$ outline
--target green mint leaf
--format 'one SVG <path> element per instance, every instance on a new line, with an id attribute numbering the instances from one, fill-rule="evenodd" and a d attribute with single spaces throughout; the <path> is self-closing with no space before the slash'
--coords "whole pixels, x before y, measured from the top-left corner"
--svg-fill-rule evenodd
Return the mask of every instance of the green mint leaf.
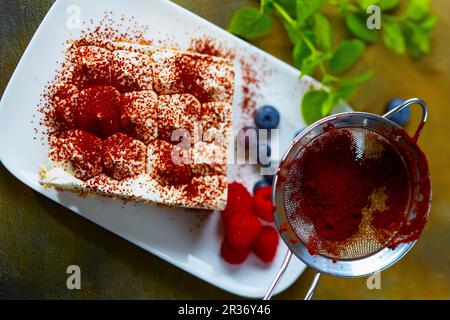
<path id="1" fill-rule="evenodd" d="M 377 35 L 376 30 L 368 29 L 366 23 L 366 16 L 360 14 L 350 13 L 346 15 L 346 24 L 348 28 L 353 34 L 361 39 L 366 41 L 372 43 L 376 41 Z"/>
<path id="2" fill-rule="evenodd" d="M 300 68 L 299 68 L 301 72 L 301 77 L 305 75 L 311 75 L 313 72 L 315 68 L 319 63 L 317 59 L 314 55 L 311 55 L 302 60 L 301 63 Z"/>
<path id="3" fill-rule="evenodd" d="M 381 0 L 378 4 L 380 7 L 382 11 L 389 11 L 394 9 L 400 4 L 401 0 Z"/>
<path id="4" fill-rule="evenodd" d="M 412 19 L 412 20 L 419 21 L 426 17 L 429 13 L 430 4 L 430 0 L 410 0 L 406 11 L 406 16 Z"/>
<path id="5" fill-rule="evenodd" d="M 305 58 L 301 61 L 300 71 L 302 72 L 301 76 L 307 75 L 311 75 L 316 67 L 322 62 L 330 57 L 325 53 L 318 51 L 314 52 Z"/>
<path id="6" fill-rule="evenodd" d="M 377 5 L 379 4 L 380 0 L 357 0 L 359 7 L 365 11 L 369 6 L 373 5 Z M 384 1 L 382 0 L 381 0 L 382 3 Z"/>
<path id="7" fill-rule="evenodd" d="M 408 50 L 412 57 L 417 58 L 422 54 L 429 53 L 431 45 L 430 44 L 430 38 L 432 29 L 437 21 L 437 17 L 434 15 L 430 15 L 422 20 L 421 22 L 417 22 L 410 20 L 405 20 L 402 24 L 402 29 L 405 39 L 406 46 Z"/>
<path id="8" fill-rule="evenodd" d="M 306 124 L 309 125 L 320 119 L 323 115 L 322 111 L 326 106 L 329 102 L 329 94 L 325 90 L 322 89 L 318 90 L 312 90 L 307 92 L 303 97 L 301 105 L 301 110 L 303 118 Z"/>
<path id="9" fill-rule="evenodd" d="M 422 28 L 419 24 L 413 23 L 404 23 L 404 34 L 406 42 L 406 45 L 411 55 L 416 58 L 420 56 L 421 54 L 425 53 L 429 53 L 430 49 L 430 31 Z"/>
<path id="10" fill-rule="evenodd" d="M 339 45 L 330 61 L 330 70 L 333 72 L 341 72 L 346 70 L 350 68 L 360 58 L 363 53 L 365 49 L 365 44 L 361 40 L 356 39 L 352 40 L 346 40 L 342 41 L 340 45 Z"/>
<path id="11" fill-rule="evenodd" d="M 429 53 L 430 49 L 429 35 L 427 31 L 423 30 L 419 27 L 415 26 L 412 30 L 412 37 L 411 39 L 414 45 L 419 49 L 421 53 Z"/>
<path id="12" fill-rule="evenodd" d="M 275 2 L 279 4 L 291 17 L 295 19 L 296 17 L 296 1 L 292 0 L 272 0 Z"/>
<path id="13" fill-rule="evenodd" d="M 317 38 L 317 45 L 321 48 L 325 50 L 330 50 L 332 46 L 332 38 L 331 27 L 329 22 L 327 18 L 323 15 L 319 13 L 315 13 L 317 14 L 314 14 L 314 20 L 313 31 L 315 34 Z"/>
<path id="14" fill-rule="evenodd" d="M 282 22 L 285 29 L 287 33 L 288 37 L 292 43 L 293 44 L 295 45 L 302 40 L 301 30 L 300 29 L 292 26 L 290 24 L 283 20 Z"/>
<path id="15" fill-rule="evenodd" d="M 409 31 L 404 33 L 406 45 L 408 49 L 408 51 L 413 58 L 417 58 L 421 55 L 421 51 L 416 45 L 413 41 L 412 36 L 412 32 Z"/>
<path id="16" fill-rule="evenodd" d="M 368 71 L 364 73 L 356 76 L 344 78 L 340 78 L 330 74 L 327 74 L 323 77 L 322 82 L 326 85 L 333 85 L 338 84 L 342 86 L 346 86 L 348 85 L 355 86 L 360 84 L 368 80 L 373 76 L 374 72 L 372 71 Z"/>
<path id="17" fill-rule="evenodd" d="M 362 10 L 366 11 L 369 6 L 375 5 L 379 6 L 382 11 L 387 11 L 391 10 L 395 8 L 400 4 L 401 0 L 356 0 L 356 1 L 358 5 Z"/>
<path id="18" fill-rule="evenodd" d="M 311 45 L 314 46 L 316 42 L 316 34 L 310 30 L 306 30 L 303 34 L 302 38 L 295 46 L 293 51 L 293 55 L 294 65 L 302 72 L 301 76 L 312 73 L 317 66 L 325 60 L 330 59 L 330 54 L 327 52 L 322 52 L 316 49 L 315 47 L 311 48 Z M 307 40 L 311 43 L 308 45 Z"/>
<path id="19" fill-rule="evenodd" d="M 420 24 L 420 26 L 423 30 L 430 31 L 431 31 L 437 22 L 438 18 L 436 14 L 432 14 L 424 19 Z"/>
<path id="20" fill-rule="evenodd" d="M 372 71 L 368 71 L 366 72 L 356 76 L 345 78 L 340 79 L 339 83 L 340 83 L 341 86 L 355 86 L 367 81 L 373 76 L 374 72 Z"/>
<path id="21" fill-rule="evenodd" d="M 261 0 L 261 7 L 264 12 L 265 12 L 271 9 L 272 7 L 273 0 Z"/>
<path id="22" fill-rule="evenodd" d="M 293 50 L 293 58 L 294 64 L 298 69 L 302 69 L 302 64 L 305 59 L 312 55 L 312 52 L 310 48 L 305 42 L 306 41 L 302 40 L 298 42 L 297 43 Z"/>
<path id="23" fill-rule="evenodd" d="M 330 114 L 331 110 L 334 105 L 334 101 L 333 96 L 332 94 L 328 93 L 328 99 L 322 105 L 322 117 L 328 116 Z"/>
<path id="24" fill-rule="evenodd" d="M 297 14 L 296 14 L 299 24 L 303 25 L 306 21 L 309 18 L 317 11 L 324 2 L 324 0 L 296 0 L 296 10 Z"/>
<path id="25" fill-rule="evenodd" d="M 330 106 L 334 105 L 341 100 L 345 100 L 351 97 L 351 96 L 356 90 L 358 85 L 370 79 L 373 75 L 373 71 L 369 71 L 362 74 L 353 77 L 343 78 L 337 78 L 330 75 L 328 81 L 334 82 L 340 86 L 336 89 L 333 89 L 330 93 L 330 99 L 331 101 Z"/>
<path id="26" fill-rule="evenodd" d="M 399 54 L 405 53 L 406 47 L 405 40 L 399 23 L 395 21 L 383 20 L 382 23 L 382 38 L 385 46 L 391 49 L 395 52 Z"/>
<path id="27" fill-rule="evenodd" d="M 340 81 L 341 79 L 333 75 L 329 74 L 325 74 L 322 79 L 321 82 L 325 85 L 331 85 Z"/>
<path id="28" fill-rule="evenodd" d="M 249 8 L 243 8 L 237 11 L 232 18 L 228 31 L 234 34 L 245 38 L 250 39 L 262 36 L 269 32 L 271 28 L 272 24 L 272 20 L 270 16 L 262 12 L 257 9 L 248 7 Z"/>
<path id="29" fill-rule="evenodd" d="M 356 85 L 345 85 L 347 86 L 343 86 L 333 91 L 332 97 L 332 101 L 334 105 L 335 104 L 340 100 L 345 100 L 351 97 L 351 96 L 356 90 Z"/>

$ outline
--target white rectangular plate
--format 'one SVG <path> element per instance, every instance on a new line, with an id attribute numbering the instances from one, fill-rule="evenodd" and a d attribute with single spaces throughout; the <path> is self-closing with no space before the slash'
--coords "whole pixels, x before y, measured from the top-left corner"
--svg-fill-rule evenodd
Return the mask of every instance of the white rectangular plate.
<path id="1" fill-rule="evenodd" d="M 67 29 L 68 8 L 74 3 L 69 0 L 58 0 L 50 10 L 35 34 L 18 65 L 4 93 L 0 106 L 0 158 L 5 167 L 20 180 L 35 190 L 84 217 L 173 264 L 220 288 L 244 297 L 262 297 L 279 267 L 287 249 L 283 242 L 279 247 L 275 261 L 269 265 L 265 265 L 252 255 L 240 266 L 227 265 L 221 258 L 219 252 L 223 232 L 220 227 L 219 214 L 204 215 L 180 209 L 172 209 L 133 203 L 124 204 L 120 201 L 96 197 L 81 198 L 74 194 L 43 189 L 38 180 L 38 167 L 47 160 L 48 147 L 35 140 L 33 116 L 37 114 L 37 106 L 45 84 L 54 77 L 54 70 L 58 68 L 57 62 L 63 59 L 66 40 L 76 37 L 77 31 Z M 150 25 L 145 37 L 156 40 L 169 34 L 179 49 L 186 49 L 192 37 L 208 36 L 219 41 L 227 47 L 234 48 L 237 54 L 236 60 L 246 58 L 255 69 L 264 68 L 272 71 L 265 74 L 256 98 L 258 105 L 269 104 L 276 106 L 281 114 L 280 151 L 284 151 L 292 140 L 294 133 L 304 125 L 300 115 L 299 105 L 303 94 L 309 86 L 318 84 L 307 77 L 299 81 L 299 72 L 295 69 L 169 1 L 159 0 L 134 0 L 130 1 L 116 0 L 78 0 L 77 4 L 83 20 L 101 21 L 107 11 L 112 11 L 114 17 L 133 17 L 138 23 Z M 305 267 L 301 262 L 294 258 L 276 292 L 282 292 L 299 277 Z M 233 109 L 235 127 L 239 127 L 243 121 L 239 118 L 240 110 L 242 75 L 238 67 L 236 78 L 236 91 Z M 248 173 L 244 180 L 249 188 L 260 178 L 257 173 Z"/>

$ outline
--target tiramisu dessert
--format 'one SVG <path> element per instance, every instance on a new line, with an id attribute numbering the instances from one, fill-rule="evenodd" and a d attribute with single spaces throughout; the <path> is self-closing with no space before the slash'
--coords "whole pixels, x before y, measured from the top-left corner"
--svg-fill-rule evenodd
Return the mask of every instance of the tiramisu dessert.
<path id="1" fill-rule="evenodd" d="M 228 143 L 231 129 L 234 70 L 231 62 L 217 57 L 187 52 L 157 48 L 147 45 L 113 42 L 90 42 L 85 40 L 71 43 L 58 82 L 50 99 L 54 110 L 51 114 L 53 130 L 50 139 L 49 161 L 40 168 L 41 182 L 44 186 L 82 194 L 91 193 L 101 194 L 127 200 L 137 200 L 186 207 L 224 210 L 226 204 Z"/>

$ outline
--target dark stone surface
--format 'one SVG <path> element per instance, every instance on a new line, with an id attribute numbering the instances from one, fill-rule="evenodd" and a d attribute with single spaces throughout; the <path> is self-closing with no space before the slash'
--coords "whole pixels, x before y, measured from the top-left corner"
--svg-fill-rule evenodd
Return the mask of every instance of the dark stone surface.
<path id="1" fill-rule="evenodd" d="M 181 298 L 204 299 L 235 298 L 231 295 L 205 283 L 89 222 L 34 192 L 17 180 L 0 165 L 0 298 L 115 298 L 176 299 Z M 369 291 L 366 286 L 366 279 L 338 279 L 324 276 L 314 297 L 318 299 L 413 299 L 427 298 L 450 299 L 450 232 L 450 173 L 448 169 L 450 152 L 449 134 L 450 102 L 450 41 L 448 31 L 450 27 L 450 1 L 433 1 L 434 11 L 440 15 L 430 55 L 418 61 L 392 53 L 378 44 L 369 47 L 362 62 L 356 66 L 355 73 L 371 68 L 376 71 L 375 78 L 362 86 L 351 102 L 359 110 L 382 113 L 384 102 L 395 96 L 417 96 L 426 100 L 430 106 L 430 119 L 419 142 L 428 155 L 433 175 L 433 206 L 430 221 L 416 247 L 400 262 L 382 274 L 382 289 Z M 2 0 L 0 6 L 0 90 L 2 94 L 13 71 L 35 30 L 53 2 L 48 0 Z M 234 10 L 248 3 L 256 5 L 256 1 L 178 0 L 176 2 L 222 27 L 226 27 Z M 280 25 L 276 23 L 270 35 L 254 42 L 254 44 L 290 63 L 291 47 Z M 287 299 L 302 299 L 313 273 L 308 271 L 295 284 L 279 297 Z M 82 272 L 82 290 L 69 291 L 66 287 L 66 267 L 72 264 L 80 265 Z M 338 37 L 345 33 L 341 20 L 333 19 L 333 29 Z M 414 114 L 409 129 L 413 129 L 419 114 Z"/>

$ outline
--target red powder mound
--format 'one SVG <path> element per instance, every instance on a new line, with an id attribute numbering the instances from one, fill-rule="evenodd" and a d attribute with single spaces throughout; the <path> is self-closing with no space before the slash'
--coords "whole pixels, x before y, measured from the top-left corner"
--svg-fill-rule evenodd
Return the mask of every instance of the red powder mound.
<path id="1" fill-rule="evenodd" d="M 376 234 L 380 242 L 393 249 L 401 243 L 407 243 L 417 240 L 421 234 L 426 224 L 431 202 L 431 183 L 426 155 L 418 148 L 413 152 L 409 145 L 398 143 L 403 140 L 409 141 L 410 145 L 416 145 L 417 139 L 417 134 L 423 128 L 419 128 L 415 136 L 411 138 L 403 129 L 394 129 L 391 133 L 392 140 L 401 151 L 406 161 L 409 173 L 409 177 L 412 181 L 412 184 L 416 186 L 417 196 L 412 195 L 413 199 L 410 208 L 414 208 L 414 215 L 410 215 L 405 219 L 401 211 L 404 206 L 403 199 L 407 192 L 405 185 L 397 178 L 392 180 L 386 187 L 386 193 L 390 195 L 386 202 L 386 210 L 378 210 L 373 213 L 374 217 L 370 225 L 375 228 Z M 395 167 L 392 163 L 388 163 L 387 174 L 395 177 Z M 395 237 L 391 236 L 395 231 Z"/>
<path id="2" fill-rule="evenodd" d="M 272 222 L 274 221 L 272 199 L 272 186 L 268 186 L 257 189 L 253 198 L 253 205 L 254 213 L 264 221 Z"/>
<path id="3" fill-rule="evenodd" d="M 377 135 L 368 133 L 365 138 L 366 145 L 374 144 L 379 148 L 372 150 L 377 156 L 364 155 L 363 161 L 359 156 L 351 130 L 330 128 L 327 132 L 311 142 L 304 150 L 302 155 L 294 165 L 298 166 L 296 179 L 299 187 L 290 197 L 289 201 L 301 204 L 297 213 L 301 218 L 311 221 L 314 226 L 314 233 L 308 244 L 311 253 L 316 253 L 318 243 L 325 250 L 334 254 L 338 254 L 335 250 L 337 243 L 349 240 L 359 232 L 363 217 L 363 208 L 371 208 L 373 195 L 381 192 L 387 196 L 385 205 L 388 209 L 378 212 L 373 212 L 374 219 L 373 224 L 384 226 L 391 237 L 399 227 L 399 223 L 404 219 L 409 197 L 409 180 L 406 168 L 399 154 L 391 145 L 386 143 Z M 384 207 L 377 204 L 378 208 Z"/>
<path id="4" fill-rule="evenodd" d="M 84 180 L 86 180 L 101 173 L 102 171 L 102 143 L 101 139 L 87 132 L 80 130 L 71 130 L 62 133 L 59 137 L 52 142 L 50 156 L 55 162 L 65 163 L 70 166 L 77 178 Z"/>
<path id="5" fill-rule="evenodd" d="M 374 188 L 372 184 L 364 183 L 365 174 L 363 170 L 355 159 L 355 155 L 352 149 L 353 140 L 349 131 L 337 131 L 333 134 L 316 140 L 306 149 L 299 161 L 302 169 L 302 174 L 300 178 L 302 213 L 312 220 L 318 236 L 331 241 L 343 241 L 356 233 L 362 220 L 362 209 L 369 204 L 369 197 Z"/>
<path id="6" fill-rule="evenodd" d="M 79 93 L 78 106 L 76 113 L 76 118 L 78 126 L 81 129 L 92 132 L 102 137 L 106 137 L 120 131 L 121 94 L 113 87 L 111 86 L 95 86 L 83 90 Z"/>
<path id="7" fill-rule="evenodd" d="M 135 176 L 145 172 L 146 160 L 146 146 L 140 141 L 132 138 L 122 133 L 116 133 L 103 141 L 102 156 L 105 173 L 117 180 L 121 180 L 125 178 Z"/>
<path id="8" fill-rule="evenodd" d="M 221 255 L 225 261 L 231 264 L 239 264 L 245 261 L 245 260 L 248 256 L 250 252 L 250 248 L 246 247 L 238 248 L 233 247 L 225 238 L 222 242 L 221 248 L 220 253 L 221 251 Z"/>
<path id="9" fill-rule="evenodd" d="M 252 245 L 252 250 L 263 262 L 268 263 L 272 262 L 276 254 L 277 249 L 279 240 L 279 236 L 277 232 L 273 227 L 269 226 L 264 226 L 258 236 L 255 240 Z"/>

